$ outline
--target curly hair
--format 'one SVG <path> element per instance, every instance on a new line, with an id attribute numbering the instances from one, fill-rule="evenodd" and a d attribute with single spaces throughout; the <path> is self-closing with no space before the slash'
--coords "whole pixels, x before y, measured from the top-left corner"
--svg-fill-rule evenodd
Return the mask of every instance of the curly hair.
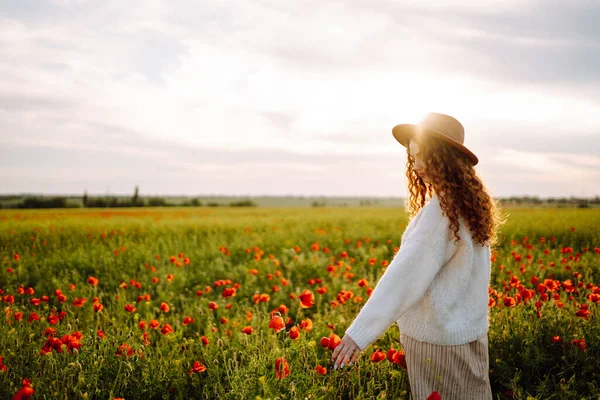
<path id="1" fill-rule="evenodd" d="M 425 168 L 426 173 L 431 182 L 425 183 L 414 169 L 415 162 L 406 146 L 407 157 L 406 174 L 408 181 L 409 196 L 405 201 L 405 209 L 409 212 L 411 220 L 426 203 L 426 196 L 431 197 L 434 193 L 444 193 L 439 198 L 441 208 L 450 219 L 450 226 L 456 239 L 455 243 L 460 240 L 458 216 L 462 216 L 476 243 L 493 247 L 499 243 L 497 229 L 506 222 L 506 215 L 503 214 L 497 201 L 489 195 L 487 189 L 473 168 L 473 162 L 460 150 L 444 141 L 431 136 L 421 136 L 413 139 L 417 142 Z"/>

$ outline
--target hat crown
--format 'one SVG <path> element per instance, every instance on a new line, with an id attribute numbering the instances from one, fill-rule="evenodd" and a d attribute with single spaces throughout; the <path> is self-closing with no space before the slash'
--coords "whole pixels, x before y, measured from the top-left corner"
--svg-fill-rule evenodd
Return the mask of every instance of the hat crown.
<path id="1" fill-rule="evenodd" d="M 460 122 L 453 117 L 445 114 L 435 113 L 429 113 L 419 122 L 418 126 L 424 128 L 438 132 L 464 145 L 464 127 Z"/>

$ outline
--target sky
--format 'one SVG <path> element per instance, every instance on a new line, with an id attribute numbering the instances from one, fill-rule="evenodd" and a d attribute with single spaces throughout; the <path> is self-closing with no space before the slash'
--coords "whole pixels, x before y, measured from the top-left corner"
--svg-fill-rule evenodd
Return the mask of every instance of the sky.
<path id="1" fill-rule="evenodd" d="M 492 196 L 600 196 L 600 24 L 600 1 L 465 0 L 348 0 L 344 1 L 232 0 L 127 0 L 1 0 L 0 5 L 0 193 L 131 195 L 137 184 L 141 195 L 203 195 L 406 196 L 405 148 L 394 139 L 390 130 L 398 123 L 416 123 L 428 110 L 453 115 L 465 126 L 465 145 L 480 159 L 475 169 Z"/>

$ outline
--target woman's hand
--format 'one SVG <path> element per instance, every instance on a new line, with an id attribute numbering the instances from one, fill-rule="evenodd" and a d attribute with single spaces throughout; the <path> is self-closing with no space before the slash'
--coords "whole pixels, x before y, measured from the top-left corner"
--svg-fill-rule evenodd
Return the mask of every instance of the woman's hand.
<path id="1" fill-rule="evenodd" d="M 334 363 L 334 369 L 338 369 L 338 364 L 342 369 L 344 365 L 353 363 L 357 359 L 361 352 L 360 348 L 356 344 L 350 336 L 346 334 L 338 345 L 334 350 L 332 354 L 332 360 Z"/>

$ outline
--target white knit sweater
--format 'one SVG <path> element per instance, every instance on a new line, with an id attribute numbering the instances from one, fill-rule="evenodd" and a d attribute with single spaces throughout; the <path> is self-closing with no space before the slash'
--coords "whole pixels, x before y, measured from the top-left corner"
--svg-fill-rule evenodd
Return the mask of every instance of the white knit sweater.
<path id="1" fill-rule="evenodd" d="M 459 231 L 460 241 L 456 245 L 448 216 L 443 214 L 438 197 L 434 195 L 410 222 L 404 231 L 399 249 L 359 313 L 345 333 L 351 337 L 362 351 L 379 337 L 395 321 L 401 332 L 417 340 L 442 345 L 459 345 L 475 340 L 487 333 L 489 325 L 488 316 L 488 290 L 490 279 L 491 263 L 489 245 L 481 246 L 475 243 L 461 215 Z"/>

